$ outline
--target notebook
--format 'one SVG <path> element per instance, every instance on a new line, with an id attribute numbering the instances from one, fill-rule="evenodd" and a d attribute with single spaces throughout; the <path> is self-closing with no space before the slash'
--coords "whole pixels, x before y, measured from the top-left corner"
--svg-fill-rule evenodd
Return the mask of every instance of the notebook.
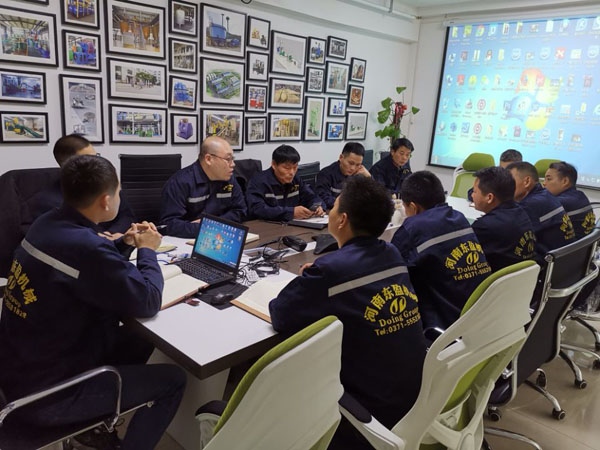
<path id="1" fill-rule="evenodd" d="M 208 286 L 206 282 L 197 279 L 183 273 L 181 269 L 175 265 L 160 265 L 164 281 L 164 286 L 162 296 L 161 310 L 169 307 L 195 294 L 200 290 Z"/>
<path id="2" fill-rule="evenodd" d="M 281 278 L 271 279 L 268 277 L 258 281 L 245 291 L 236 299 L 231 301 L 231 303 L 248 312 L 270 323 L 271 321 L 269 310 L 269 304 L 290 281 L 290 278 L 282 279 Z"/>
<path id="3" fill-rule="evenodd" d="M 289 225 L 308 228 L 321 230 L 328 226 L 328 216 L 326 215 L 322 217 L 315 217 L 307 219 L 294 219 L 288 222 Z"/>

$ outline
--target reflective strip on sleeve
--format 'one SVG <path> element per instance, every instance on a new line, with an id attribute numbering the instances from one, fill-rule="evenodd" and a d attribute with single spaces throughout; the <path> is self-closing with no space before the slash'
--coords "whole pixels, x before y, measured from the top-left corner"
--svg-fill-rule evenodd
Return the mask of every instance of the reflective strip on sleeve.
<path id="1" fill-rule="evenodd" d="M 206 196 L 196 197 L 192 197 L 188 198 L 188 202 L 191 203 L 197 203 L 202 202 L 209 198 L 210 195 L 204 195 Z"/>
<path id="2" fill-rule="evenodd" d="M 328 291 L 328 296 L 332 297 L 341 293 L 354 289 L 397 275 L 404 273 L 408 273 L 406 266 L 400 266 L 375 273 L 331 287 Z"/>
<path id="3" fill-rule="evenodd" d="M 562 212 L 564 212 L 564 208 L 561 206 L 540 217 L 539 221 L 542 222 L 543 222 L 549 219 Z"/>
<path id="4" fill-rule="evenodd" d="M 445 234 L 444 234 L 428 240 L 423 243 L 417 247 L 417 253 L 420 253 L 432 246 L 463 236 L 470 234 L 474 234 L 474 233 L 471 227 Z"/>
<path id="5" fill-rule="evenodd" d="M 78 279 L 80 271 L 73 268 L 67 265 L 53 257 L 39 250 L 27 241 L 24 238 L 21 244 L 23 249 L 33 257 L 38 260 L 75 279 Z"/>

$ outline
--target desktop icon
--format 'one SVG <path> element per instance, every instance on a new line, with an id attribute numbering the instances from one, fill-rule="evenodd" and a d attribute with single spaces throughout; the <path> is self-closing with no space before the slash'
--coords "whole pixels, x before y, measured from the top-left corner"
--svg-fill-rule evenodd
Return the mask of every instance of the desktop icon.
<path id="1" fill-rule="evenodd" d="M 515 61 L 520 59 L 521 57 L 521 52 L 522 54 L 521 48 L 514 48 L 512 51 L 511 55 L 511 59 Z"/>
<path id="2" fill-rule="evenodd" d="M 484 35 L 485 31 L 485 26 L 483 25 L 478 25 L 477 28 L 476 33 L 476 37 L 480 37 Z"/>
<path id="3" fill-rule="evenodd" d="M 464 85 L 465 77 L 465 75 L 463 74 L 458 74 L 457 77 L 457 86 L 461 86 Z"/>
<path id="4" fill-rule="evenodd" d="M 496 74 L 494 78 L 494 85 L 496 86 L 500 86 L 501 84 L 501 76 L 497 74 Z"/>
<path id="5" fill-rule="evenodd" d="M 581 139 L 582 141 L 581 135 L 577 134 L 572 134 L 571 138 L 571 142 L 576 143 L 581 143 Z"/>
<path id="6" fill-rule="evenodd" d="M 552 20 L 547 20 L 546 25 L 545 31 L 548 33 L 554 32 L 553 31 L 554 25 L 554 21 Z"/>
<path id="7" fill-rule="evenodd" d="M 477 109 L 481 111 L 485 109 L 486 105 L 486 100 L 482 98 L 478 100 L 477 105 Z"/>
<path id="8" fill-rule="evenodd" d="M 508 132 L 508 126 L 506 125 L 501 125 L 498 130 L 498 133 L 500 137 L 506 137 Z"/>
<path id="9" fill-rule="evenodd" d="M 444 131 L 446 127 L 446 124 L 443 120 L 439 125 L 439 131 L 442 132 Z"/>
<path id="10" fill-rule="evenodd" d="M 549 139 L 551 134 L 550 130 L 551 129 L 545 128 L 541 131 L 541 135 L 540 135 L 542 140 L 547 140 Z"/>
<path id="11" fill-rule="evenodd" d="M 490 103 L 489 110 L 491 112 L 495 112 L 496 108 L 496 100 L 494 99 L 492 99 Z"/>
<path id="12" fill-rule="evenodd" d="M 556 60 L 563 59 L 565 58 L 566 48 L 564 47 L 557 47 L 555 50 L 555 58 Z"/>
<path id="13" fill-rule="evenodd" d="M 498 61 L 502 61 L 504 60 L 505 50 L 502 48 L 498 50 Z"/>
<path id="14" fill-rule="evenodd" d="M 465 104 L 465 109 L 472 109 L 473 104 L 472 103 L 471 99 L 469 99 Z"/>
<path id="15" fill-rule="evenodd" d="M 571 105 L 568 104 L 564 104 L 560 106 L 560 114 L 563 115 L 570 115 L 571 111 Z"/>
<path id="16" fill-rule="evenodd" d="M 572 49 L 570 54 L 570 58 L 573 59 L 581 59 L 582 51 L 582 49 Z"/>
<path id="17" fill-rule="evenodd" d="M 457 128 L 457 124 L 454 122 L 452 122 L 449 127 L 451 132 L 454 133 L 456 132 Z"/>
<path id="18" fill-rule="evenodd" d="M 450 63 L 454 63 L 456 58 L 456 53 L 450 53 L 448 56 L 448 60 Z"/>
<path id="19" fill-rule="evenodd" d="M 463 51 L 461 52 L 460 61 L 462 62 L 466 62 L 468 59 L 468 51 Z"/>
<path id="20" fill-rule="evenodd" d="M 533 130 L 527 130 L 526 134 L 526 138 L 529 139 L 534 139 L 535 137 L 535 131 Z"/>
<path id="21" fill-rule="evenodd" d="M 593 114 L 597 116 L 600 116 L 600 104 L 597 104 L 594 109 Z"/>
<path id="22" fill-rule="evenodd" d="M 508 23 L 503 23 L 502 32 L 503 35 L 508 35 L 510 32 L 510 24 Z"/>
<path id="23" fill-rule="evenodd" d="M 454 38 L 458 38 L 458 34 L 459 28 L 455 26 L 453 26 L 451 30 L 451 37 Z"/>
<path id="24" fill-rule="evenodd" d="M 481 78 L 481 83 L 484 87 L 485 86 L 489 84 L 489 80 L 488 76 L 484 74 Z"/>
<path id="25" fill-rule="evenodd" d="M 600 30 L 600 16 L 596 16 L 593 22 L 592 27 L 593 30 Z"/>
<path id="26" fill-rule="evenodd" d="M 491 137 L 493 134 L 493 125 L 489 124 L 488 123 L 486 130 L 486 135 Z"/>
<path id="27" fill-rule="evenodd" d="M 588 48 L 587 53 L 587 57 L 591 59 L 593 59 L 597 58 L 600 52 L 600 46 L 598 45 L 590 45 Z"/>
<path id="28" fill-rule="evenodd" d="M 465 25 L 465 27 L 463 33 L 463 37 L 470 37 L 470 36 L 472 32 L 472 25 Z"/>
<path id="29" fill-rule="evenodd" d="M 480 51 L 481 50 L 477 49 L 475 51 L 474 49 L 472 61 L 479 61 L 480 57 Z"/>
<path id="30" fill-rule="evenodd" d="M 567 78 L 567 87 L 573 87 L 574 85 L 574 76 L 573 74 L 569 74 Z"/>
<path id="31" fill-rule="evenodd" d="M 537 23 L 532 23 L 529 28 L 529 32 L 533 34 L 539 32 L 539 24 Z"/>
<path id="32" fill-rule="evenodd" d="M 523 29 L 523 22 L 517 22 L 516 27 L 515 33 L 518 34 L 522 33 Z"/>
<path id="33" fill-rule="evenodd" d="M 558 141 L 562 141 L 564 138 L 564 129 L 560 129 L 558 130 L 557 139 Z"/>
<path id="34" fill-rule="evenodd" d="M 496 34 L 497 30 L 497 24 L 491 24 L 489 27 L 488 32 L 488 36 L 492 36 Z"/>
<path id="35" fill-rule="evenodd" d="M 586 88 L 590 88 L 592 87 L 593 77 L 592 75 L 584 75 L 583 84 L 584 87 Z"/>
<path id="36" fill-rule="evenodd" d="M 521 132 L 522 130 L 520 126 L 519 125 L 515 125 L 513 128 L 513 137 L 518 138 L 521 136 Z"/>
<path id="37" fill-rule="evenodd" d="M 473 131 L 475 135 L 479 135 L 480 134 L 482 130 L 482 126 L 481 123 L 476 123 L 474 126 Z"/>
<path id="38" fill-rule="evenodd" d="M 477 76 L 475 75 L 471 75 L 469 78 L 468 82 L 469 86 L 474 87 L 477 83 Z"/>
<path id="39" fill-rule="evenodd" d="M 485 60 L 488 61 L 492 60 L 493 56 L 493 50 L 489 49 L 486 51 Z"/>
<path id="40" fill-rule="evenodd" d="M 546 60 L 550 57 L 551 51 L 550 47 L 542 47 L 540 50 L 540 55 L 539 55 L 541 60 Z"/>
<path id="41" fill-rule="evenodd" d="M 528 51 L 526 54 L 525 59 L 528 61 L 533 60 L 535 57 L 535 52 L 531 51 Z"/>
<path id="42" fill-rule="evenodd" d="M 466 134 L 470 133 L 469 132 L 470 126 L 470 122 L 463 122 L 461 126 L 461 133 Z"/>
<path id="43" fill-rule="evenodd" d="M 562 20 L 559 27 L 559 31 L 560 33 L 565 32 L 568 30 L 569 24 L 569 19 L 565 19 L 567 18 L 563 19 Z"/>
<path id="44" fill-rule="evenodd" d="M 576 24 L 576 31 L 579 32 L 585 31 L 587 27 L 588 21 L 588 19 L 586 18 L 579 18 Z"/>
<path id="45" fill-rule="evenodd" d="M 448 98 L 444 98 L 442 101 L 442 107 L 445 111 L 447 109 L 449 101 Z"/>

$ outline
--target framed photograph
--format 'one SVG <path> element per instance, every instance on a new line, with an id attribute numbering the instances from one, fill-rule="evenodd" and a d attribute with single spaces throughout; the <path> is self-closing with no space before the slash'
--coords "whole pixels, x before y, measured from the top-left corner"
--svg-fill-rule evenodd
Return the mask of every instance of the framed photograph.
<path id="1" fill-rule="evenodd" d="M 170 76 L 169 91 L 170 92 L 169 99 L 169 107 L 195 110 L 197 106 L 197 94 L 198 80 L 174 76 Z"/>
<path id="2" fill-rule="evenodd" d="M 245 57 L 246 37 L 246 14 L 225 8 L 202 3 L 201 6 L 201 51 L 205 52 L 218 54 L 224 56 L 229 56 L 243 58 Z"/>
<path id="3" fill-rule="evenodd" d="M 20 112 L 0 111 L 0 142 L 7 143 L 24 143 L 28 144 L 33 143 L 49 143 L 48 130 L 48 113 L 44 112 L 34 112 L 30 111 L 24 112 Z"/>
<path id="4" fill-rule="evenodd" d="M 198 26 L 197 22 L 198 12 L 198 5 L 196 4 L 180 0 L 169 0 L 169 33 L 182 34 L 194 37 L 197 37 L 197 30 Z"/>
<path id="5" fill-rule="evenodd" d="M 368 116 L 368 112 L 348 112 L 346 120 L 346 140 L 364 140 L 366 137 L 366 132 Z"/>
<path id="6" fill-rule="evenodd" d="M 108 52 L 144 57 L 165 59 L 165 7 L 151 6 L 131 1 L 105 0 L 106 41 Z"/>
<path id="7" fill-rule="evenodd" d="M 271 78 L 270 88 L 269 107 L 274 108 L 296 108 L 301 109 L 303 105 L 304 85 L 304 81 L 298 80 Z"/>
<path id="8" fill-rule="evenodd" d="M 132 143 L 167 144 L 167 108 L 142 107 L 116 104 L 109 105 L 110 117 L 110 143 Z"/>
<path id="9" fill-rule="evenodd" d="M 324 88 L 324 82 L 325 70 L 321 68 L 318 68 L 307 66 L 306 73 L 306 92 L 315 93 L 322 93 Z"/>
<path id="10" fill-rule="evenodd" d="M 267 86 L 260 85 L 256 85 L 246 84 L 246 111 L 249 112 L 263 113 L 266 112 L 267 92 Z"/>
<path id="11" fill-rule="evenodd" d="M 306 96 L 305 101 L 304 133 L 303 134 L 305 141 L 321 141 L 323 137 L 322 133 L 323 131 L 323 118 L 325 98 L 323 97 L 317 97 Z"/>
<path id="12" fill-rule="evenodd" d="M 335 58 L 344 60 L 346 59 L 347 47 L 347 40 L 331 36 L 329 36 L 327 42 L 327 57 Z"/>
<path id="13" fill-rule="evenodd" d="M 351 60 L 351 72 L 350 81 L 353 81 L 362 83 L 365 81 L 366 65 L 366 60 L 352 57 Z"/>
<path id="14" fill-rule="evenodd" d="M 43 104 L 47 104 L 46 95 L 46 78 L 45 73 L 5 70 L 0 68 L 0 82 L 1 88 L 0 101 L 13 102 Z"/>
<path id="15" fill-rule="evenodd" d="M 269 142 L 292 141 L 301 141 L 303 114 L 280 113 L 269 113 Z"/>
<path id="16" fill-rule="evenodd" d="M 343 98 L 329 97 L 328 100 L 328 116 L 335 117 L 345 117 L 346 113 L 347 103 L 347 99 Z"/>
<path id="17" fill-rule="evenodd" d="M 249 51 L 247 53 L 247 71 L 246 76 L 247 80 L 260 81 L 266 82 L 268 79 L 268 70 L 269 56 L 268 54 Z"/>
<path id="18" fill-rule="evenodd" d="M 157 65 L 144 62 L 129 61 L 113 58 L 107 58 L 107 62 L 109 71 L 108 86 L 109 90 L 108 95 L 109 98 L 121 98 L 130 100 L 134 99 L 136 100 L 166 102 L 166 67 L 163 65 Z"/>
<path id="19" fill-rule="evenodd" d="M 66 135 L 75 133 L 83 136 L 93 143 L 104 143 L 103 107 L 102 102 L 103 97 L 102 92 L 102 78 L 75 76 L 61 74 L 59 77 L 60 95 L 61 93 L 62 131 L 63 135 Z"/>
<path id="20" fill-rule="evenodd" d="M 261 143 L 266 142 L 267 128 L 267 117 L 246 117 L 246 144 Z"/>
<path id="21" fill-rule="evenodd" d="M 269 50 L 270 21 L 250 16 L 248 16 L 247 37 L 247 44 L 249 47 L 253 47 L 265 50 Z"/>
<path id="22" fill-rule="evenodd" d="M 65 69 L 69 69 L 100 72 L 102 70 L 101 65 L 101 49 L 100 36 L 98 35 L 68 30 L 62 30 L 63 57 L 63 64 Z"/>
<path id="23" fill-rule="evenodd" d="M 364 86 L 350 84 L 349 87 L 348 103 L 347 108 L 362 108 L 364 90 Z"/>
<path id="24" fill-rule="evenodd" d="M 49 0 L 23 0 L 21 1 L 25 1 L 38 4 L 47 5 L 49 4 Z"/>
<path id="25" fill-rule="evenodd" d="M 271 72 L 297 76 L 304 76 L 304 71 L 306 56 L 306 38 L 304 37 L 273 30 L 271 37 L 272 41 L 271 56 Z"/>
<path id="26" fill-rule="evenodd" d="M 325 39 L 323 39 L 312 37 L 308 37 L 307 63 L 325 65 L 325 51 L 327 43 Z"/>
<path id="27" fill-rule="evenodd" d="M 192 144 L 198 144 L 198 122 L 199 118 L 197 114 L 190 114 L 170 113 L 171 144 L 175 145 Z"/>
<path id="28" fill-rule="evenodd" d="M 197 63 L 198 57 L 197 59 L 198 50 L 196 42 L 181 39 L 169 38 L 169 46 L 170 50 L 169 55 L 169 70 L 171 71 L 184 72 L 194 74 L 198 74 Z"/>
<path id="29" fill-rule="evenodd" d="M 344 137 L 345 123 L 331 122 L 326 122 L 326 131 L 325 140 L 334 140 L 341 141 Z"/>
<path id="30" fill-rule="evenodd" d="M 56 15 L 50 14 L 33 12 L 20 9 L 0 6 L 0 61 L 10 63 L 25 63 L 58 67 L 58 60 L 56 22 Z"/>
<path id="31" fill-rule="evenodd" d="M 210 103 L 234 105 L 243 105 L 244 81 L 244 68 L 245 64 L 241 63 L 202 57 L 201 60 L 201 74 L 202 86 L 201 103 Z"/>
<path id="32" fill-rule="evenodd" d="M 349 75 L 349 65 L 330 61 L 327 61 L 327 72 L 325 90 L 326 93 L 334 94 L 347 95 Z"/>
<path id="33" fill-rule="evenodd" d="M 235 151 L 241 151 L 243 148 L 243 130 L 244 112 L 237 110 L 202 109 L 202 140 L 210 136 L 217 135 L 227 141 Z"/>
<path id="34" fill-rule="evenodd" d="M 99 15 L 98 0 L 60 0 L 61 6 L 61 16 L 63 24 L 80 26 L 99 29 Z"/>

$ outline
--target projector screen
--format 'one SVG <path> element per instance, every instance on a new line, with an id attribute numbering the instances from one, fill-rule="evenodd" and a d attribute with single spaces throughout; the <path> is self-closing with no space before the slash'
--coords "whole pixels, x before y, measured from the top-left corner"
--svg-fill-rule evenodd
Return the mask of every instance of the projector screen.
<path id="1" fill-rule="evenodd" d="M 429 160 L 430 165 L 456 167 L 472 152 L 491 153 L 498 164 L 500 153 L 510 148 L 520 150 L 525 160 L 534 163 L 539 159 L 550 158 L 564 160 L 574 165 L 579 171 L 578 184 L 600 189 L 600 16 L 527 20 L 450 26 L 447 31 L 445 53 Z"/>

